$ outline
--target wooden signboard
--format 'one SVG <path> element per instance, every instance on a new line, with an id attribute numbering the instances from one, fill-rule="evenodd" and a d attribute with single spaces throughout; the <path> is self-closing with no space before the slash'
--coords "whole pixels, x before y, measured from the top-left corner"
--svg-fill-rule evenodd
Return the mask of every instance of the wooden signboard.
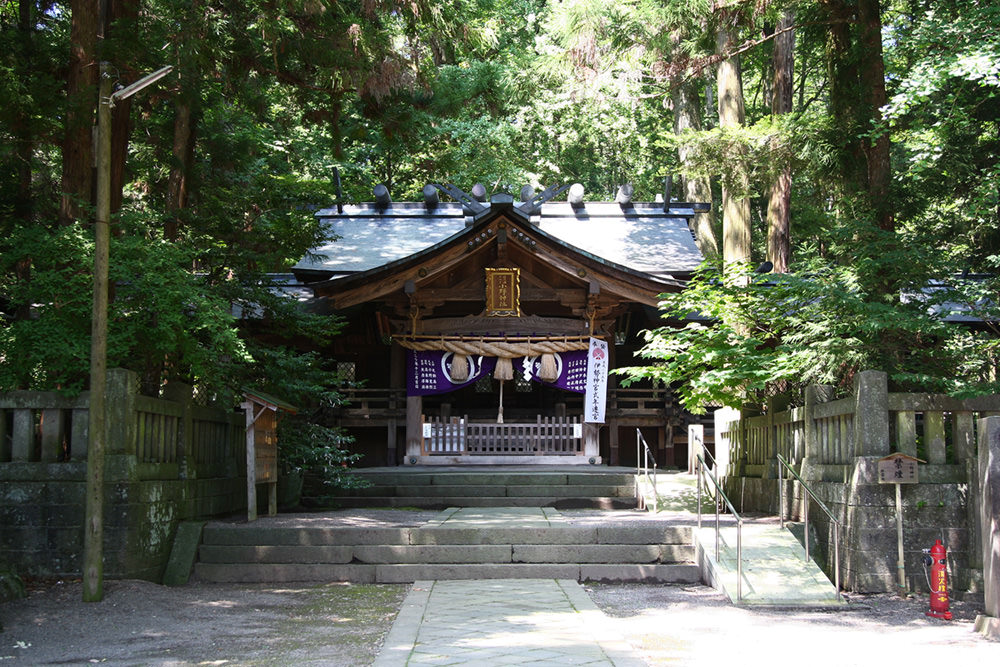
<path id="1" fill-rule="evenodd" d="M 901 489 L 902 484 L 918 484 L 918 463 L 923 463 L 920 459 L 900 453 L 895 453 L 877 460 L 879 484 L 895 484 L 897 543 L 897 554 L 898 592 L 900 596 L 906 596 L 906 591 L 903 528 L 903 509 Z"/>
<path id="2" fill-rule="evenodd" d="M 242 404 L 246 417 L 247 504 L 248 521 L 254 521 L 257 517 L 257 508 L 256 485 L 265 483 L 268 493 L 268 512 L 270 516 L 277 513 L 277 430 L 278 412 L 283 411 L 293 414 L 297 411 L 293 406 L 261 392 L 245 390 Z"/>
<path id="3" fill-rule="evenodd" d="M 919 459 L 900 453 L 895 453 L 878 460 L 878 483 L 913 484 L 918 483 L 918 463 L 923 462 Z"/>
<path id="4" fill-rule="evenodd" d="M 520 317 L 521 313 L 519 305 L 520 294 L 519 289 L 519 268 L 486 268 L 486 316 L 493 317 Z"/>

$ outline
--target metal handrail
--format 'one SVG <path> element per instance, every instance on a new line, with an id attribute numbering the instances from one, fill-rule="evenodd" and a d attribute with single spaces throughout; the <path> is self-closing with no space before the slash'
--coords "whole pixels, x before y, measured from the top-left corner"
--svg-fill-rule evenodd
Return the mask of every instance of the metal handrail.
<path id="1" fill-rule="evenodd" d="M 637 455 L 637 483 L 639 476 L 644 475 L 649 481 L 649 463 L 652 459 L 652 466 L 653 474 L 651 480 L 653 491 L 653 513 L 658 513 L 658 493 L 656 481 L 657 466 L 655 458 L 640 429 L 636 427 L 637 441 L 636 439 Z M 640 442 L 645 450 L 643 453 L 642 465 L 640 467 Z M 641 495 L 640 491 L 637 486 L 637 495 Z"/>
<path id="2" fill-rule="evenodd" d="M 697 455 L 698 467 L 697 501 L 698 509 L 698 526 L 699 532 L 702 526 L 702 511 L 701 507 L 702 491 L 702 477 L 707 473 L 715 488 L 717 496 L 722 498 L 736 521 L 737 529 L 737 603 L 742 601 L 742 534 L 743 520 L 737 512 L 711 470 L 706 470 L 706 464 L 704 458 L 699 454 Z M 719 562 L 720 542 L 720 516 L 719 503 L 715 501 L 715 558 L 717 563 Z"/>
<path id="3" fill-rule="evenodd" d="M 839 557 L 840 529 L 841 525 L 839 521 L 825 504 L 807 485 L 784 458 L 780 454 L 776 454 L 778 462 L 779 516 L 780 526 L 784 529 L 784 507 L 783 468 L 787 470 L 830 519 L 834 526 L 834 560 L 835 586 L 839 600 L 841 599 Z M 807 496 L 803 496 L 802 500 L 803 510 L 805 557 L 806 561 L 810 560 L 809 533 L 809 505 Z"/>

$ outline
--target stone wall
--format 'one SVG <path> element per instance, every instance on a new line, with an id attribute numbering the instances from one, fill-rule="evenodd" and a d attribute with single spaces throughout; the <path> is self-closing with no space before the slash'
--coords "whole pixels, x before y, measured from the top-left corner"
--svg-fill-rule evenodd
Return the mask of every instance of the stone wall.
<path id="1" fill-rule="evenodd" d="M 158 422 L 156 434 L 144 439 L 156 445 L 158 455 L 142 454 L 141 440 L 149 425 L 136 424 L 143 417 L 150 423 L 157 407 L 146 398 L 143 411 L 135 407 L 136 378 L 131 372 L 109 370 L 109 393 L 127 394 L 131 399 L 114 401 L 109 408 L 109 436 L 105 469 L 104 544 L 104 573 L 111 578 L 136 578 L 160 582 L 178 523 L 185 520 L 232 514 L 246 509 L 245 449 L 241 449 L 243 416 L 230 411 L 196 408 L 197 420 L 213 428 L 192 428 L 190 389 L 174 387 L 171 394 L 181 401 L 162 401 L 162 416 L 177 422 Z M 79 577 L 82 569 L 86 476 L 85 430 L 76 429 L 78 436 L 68 432 L 61 434 L 62 460 L 39 461 L 45 448 L 36 436 L 28 446 L 0 448 L 7 460 L 0 458 L 0 555 L 21 575 L 47 577 Z M 16 404 L 0 395 L 0 410 L 22 411 L 22 417 L 39 421 L 36 414 L 46 410 L 51 420 L 56 420 L 56 404 L 49 395 L 20 392 Z M 0 438 L 13 438 L 10 428 L 0 432 Z M 13 461 L 15 450 L 23 453 Z"/>

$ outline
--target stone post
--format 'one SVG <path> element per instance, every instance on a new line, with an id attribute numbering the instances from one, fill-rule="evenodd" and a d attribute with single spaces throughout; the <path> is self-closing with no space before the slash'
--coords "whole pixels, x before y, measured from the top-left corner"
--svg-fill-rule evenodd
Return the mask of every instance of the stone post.
<path id="1" fill-rule="evenodd" d="M 726 407 L 714 411 L 715 460 L 718 466 L 715 472 L 717 479 L 728 475 L 730 467 L 730 453 L 731 445 L 730 438 L 724 436 L 730 423 L 741 418 L 740 412 L 734 408 Z M 711 462 L 706 459 L 706 464 Z"/>
<path id="2" fill-rule="evenodd" d="M 696 469 L 697 455 L 702 455 L 704 458 L 704 426 L 701 424 L 692 424 L 688 426 L 688 461 L 687 472 L 692 475 Z"/>
<path id="3" fill-rule="evenodd" d="M 136 452 L 135 398 L 138 393 L 139 383 L 138 375 L 134 372 L 123 369 L 109 369 L 107 373 L 106 390 L 107 401 L 106 406 L 107 441 L 108 445 L 107 455 L 128 454 L 134 456 Z"/>
<path id="4" fill-rule="evenodd" d="M 584 456 L 590 461 L 596 464 L 601 464 L 599 435 L 601 424 L 595 423 L 584 423 L 582 427 L 584 452 Z"/>
<path id="5" fill-rule="evenodd" d="M 802 462 L 800 475 L 806 481 L 820 479 L 821 475 L 815 465 L 825 463 L 822 459 L 818 434 L 814 420 L 814 411 L 817 404 L 831 401 L 834 395 L 834 387 L 829 385 L 810 385 L 806 387 L 804 398 L 804 454 Z"/>
<path id="6" fill-rule="evenodd" d="M 162 398 L 180 404 L 182 411 L 177 437 L 179 441 L 177 453 L 179 468 L 179 478 L 184 479 L 193 479 L 197 477 L 196 462 L 193 457 L 193 416 L 192 412 L 193 398 L 193 386 L 179 382 L 170 382 L 163 389 Z"/>
<path id="7" fill-rule="evenodd" d="M 992 639 L 1000 639 L 1000 417 L 988 417 L 979 421 L 979 451 L 978 456 L 979 466 L 980 496 L 979 501 L 983 564 L 984 594 L 984 605 L 985 613 L 976 618 L 976 630 Z"/>
<path id="8" fill-rule="evenodd" d="M 777 456 L 780 452 L 774 419 L 777 413 L 787 410 L 790 400 L 788 396 L 783 395 L 769 398 L 766 404 L 766 413 L 768 422 L 766 451 L 764 453 L 765 458 L 764 463 L 765 468 L 762 477 L 766 479 L 774 479 L 778 477 L 778 465 Z"/>
<path id="9" fill-rule="evenodd" d="M 871 456 L 882 457 L 891 453 L 889 438 L 888 397 L 887 374 L 881 371 L 861 371 L 854 377 L 854 448 L 855 456 Z"/>

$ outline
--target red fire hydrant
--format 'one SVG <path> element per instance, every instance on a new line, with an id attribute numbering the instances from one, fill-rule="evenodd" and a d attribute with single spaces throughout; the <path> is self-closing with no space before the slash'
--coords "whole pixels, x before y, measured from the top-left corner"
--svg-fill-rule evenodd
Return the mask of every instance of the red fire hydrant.
<path id="1" fill-rule="evenodd" d="M 924 564 L 931 567 L 929 580 L 930 592 L 930 611 L 926 612 L 927 616 L 948 620 L 952 620 L 952 615 L 949 609 L 949 598 L 947 586 L 947 556 L 946 547 L 938 539 L 931 549 L 924 549 Z"/>

